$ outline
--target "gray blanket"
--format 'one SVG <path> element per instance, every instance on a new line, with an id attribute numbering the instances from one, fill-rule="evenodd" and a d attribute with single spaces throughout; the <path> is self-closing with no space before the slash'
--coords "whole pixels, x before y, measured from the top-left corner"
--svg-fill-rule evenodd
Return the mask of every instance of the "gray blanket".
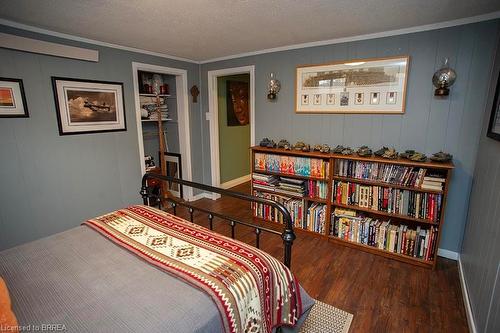
<path id="1" fill-rule="evenodd" d="M 0 275 L 5 279 L 11 295 L 14 312 L 17 316 L 20 325 L 62 324 L 71 332 L 222 332 L 221 318 L 216 306 L 207 294 L 156 268 L 116 245 L 88 227 L 82 226 L 49 237 L 0 252 Z M 310 309 L 314 302 L 301 288 L 304 309 Z M 308 314 L 301 316 L 300 325 Z M 297 331 L 297 328 L 285 332 Z"/>

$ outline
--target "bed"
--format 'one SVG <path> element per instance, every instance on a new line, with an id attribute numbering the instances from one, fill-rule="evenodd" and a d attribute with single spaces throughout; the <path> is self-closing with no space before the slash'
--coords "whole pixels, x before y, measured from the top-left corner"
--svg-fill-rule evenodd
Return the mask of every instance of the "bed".
<path id="1" fill-rule="evenodd" d="M 289 214 L 282 205 L 268 200 L 160 175 L 145 174 L 141 194 L 145 203 L 89 220 L 86 224 L 55 235 L 0 252 L 0 275 L 6 282 L 11 295 L 12 307 L 20 326 L 43 327 L 42 325 L 56 325 L 71 332 L 200 332 L 251 331 L 255 328 L 229 324 L 214 296 L 205 288 L 177 276 L 157 263 L 137 254 L 143 245 L 136 238 L 122 246 L 99 228 L 106 226 L 112 216 L 139 216 L 134 222 L 141 221 L 141 216 L 151 216 L 158 221 L 158 227 L 148 220 L 143 221 L 148 225 L 169 233 L 185 232 L 190 237 L 198 233 L 203 240 L 220 241 L 240 248 L 239 253 L 254 251 L 256 256 L 267 258 L 262 251 L 249 249 L 249 246 L 234 240 L 234 229 L 237 224 L 252 225 L 220 214 L 203 210 L 207 215 L 211 229 L 214 216 L 227 219 L 232 228 L 232 238 L 214 234 L 209 230 L 170 214 L 151 208 L 151 204 L 161 204 L 162 200 L 147 187 L 147 180 L 152 178 L 168 181 L 250 201 L 269 204 L 284 214 L 284 229 L 281 233 L 284 245 L 284 264 L 277 268 L 279 275 L 288 274 L 296 280 L 288 270 L 291 263 L 291 247 L 295 237 Z M 293 321 L 294 325 L 265 325 L 267 331 L 298 332 L 314 302 L 297 283 L 296 298 L 300 300 L 300 312 Z M 187 205 L 191 221 L 196 207 L 169 197 L 175 214 L 178 205 Z M 257 247 L 261 232 L 277 232 L 271 228 L 255 227 Z M 284 294 L 291 295 L 292 285 L 283 285 Z M 256 310 L 249 306 L 246 313 Z M 270 310 L 280 304 L 270 304 Z M 227 255 L 234 260 L 233 252 Z M 273 266 L 280 266 L 270 259 Z M 280 316 L 285 317 L 284 309 Z M 174 228 L 167 223 L 174 223 Z"/>

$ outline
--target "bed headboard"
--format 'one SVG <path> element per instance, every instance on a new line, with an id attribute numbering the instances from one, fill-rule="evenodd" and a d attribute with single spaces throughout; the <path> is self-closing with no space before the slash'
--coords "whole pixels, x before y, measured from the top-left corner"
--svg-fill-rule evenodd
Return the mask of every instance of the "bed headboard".
<path id="1" fill-rule="evenodd" d="M 283 262 L 289 269 L 291 265 L 291 253 L 293 242 L 296 239 L 290 214 L 284 205 L 275 201 L 237 192 L 219 188 L 199 183 L 184 180 L 168 176 L 152 173 L 146 173 L 142 179 L 142 185 L 140 193 L 143 199 L 145 205 L 157 204 L 161 209 L 165 201 L 170 202 L 174 215 L 177 215 L 177 206 L 182 206 L 187 208 L 189 212 L 191 222 L 193 222 L 193 214 L 195 210 L 207 214 L 210 229 L 213 230 L 213 218 L 217 217 L 228 222 L 231 227 L 231 237 L 235 239 L 235 228 L 237 224 L 244 225 L 248 227 L 254 228 L 256 239 L 256 247 L 260 248 L 260 233 L 265 232 L 280 235 L 283 241 L 284 249 L 284 257 Z M 187 186 L 199 189 L 207 192 L 220 194 L 250 202 L 264 204 L 276 208 L 283 217 L 283 230 L 280 232 L 273 229 L 260 226 L 233 218 L 222 213 L 214 212 L 204 208 L 197 207 L 186 202 L 169 196 L 162 199 L 161 193 L 153 193 L 152 188 L 148 186 L 148 179 L 155 179 L 159 181 L 176 183 L 182 186 Z"/>

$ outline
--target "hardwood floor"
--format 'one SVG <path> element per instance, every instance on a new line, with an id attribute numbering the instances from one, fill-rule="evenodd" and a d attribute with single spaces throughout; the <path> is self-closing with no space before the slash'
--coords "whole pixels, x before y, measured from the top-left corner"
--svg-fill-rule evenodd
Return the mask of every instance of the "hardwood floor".
<path id="1" fill-rule="evenodd" d="M 435 271 L 356 250 L 299 232 L 293 246 L 292 270 L 311 297 L 352 313 L 354 318 L 349 332 L 467 332 L 468 328 L 459 279 L 457 262 L 440 257 Z M 242 220 L 251 221 L 252 217 L 249 203 L 226 197 L 216 200 L 204 199 L 196 201 L 194 205 L 211 209 Z M 282 260 L 282 243 L 279 236 L 262 233 L 261 238 L 261 249 Z M 236 238 L 253 245 L 255 241 L 253 229 L 242 226 L 236 226 Z M 214 231 L 230 236 L 230 229 L 225 221 L 214 219 Z M 195 212 L 194 222 L 208 227 L 208 220 L 205 214 Z M 233 190 L 249 193 L 250 187 L 248 183 L 233 188 Z M 187 211 L 180 209 L 177 214 L 187 218 Z"/>

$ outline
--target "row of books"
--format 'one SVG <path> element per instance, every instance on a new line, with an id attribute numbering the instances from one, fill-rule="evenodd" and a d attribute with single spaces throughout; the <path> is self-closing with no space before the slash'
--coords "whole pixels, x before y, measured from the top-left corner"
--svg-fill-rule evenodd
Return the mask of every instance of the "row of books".
<path id="1" fill-rule="evenodd" d="M 256 173 L 252 173 L 252 179 L 254 183 L 256 183 L 269 186 L 271 187 L 275 187 L 279 180 L 279 177 L 274 175 L 269 175 Z"/>
<path id="2" fill-rule="evenodd" d="M 317 203 L 314 203 L 308 208 L 306 217 L 303 224 L 302 228 L 311 231 L 317 232 L 323 234 L 325 230 L 326 212 L 326 205 Z"/>
<path id="3" fill-rule="evenodd" d="M 298 196 L 303 197 L 306 192 L 306 188 L 303 180 L 293 179 L 286 178 L 273 175 L 267 175 L 256 173 L 252 173 L 252 180 L 253 188 L 292 196 Z"/>
<path id="4" fill-rule="evenodd" d="M 381 221 L 367 217 L 357 216 L 355 211 L 336 209 L 332 214 L 332 222 L 331 234 L 344 240 L 367 245 L 383 250 L 401 254 L 429 261 L 434 259 L 438 228 L 432 227 L 425 229 L 419 226 L 413 229 L 405 225 L 397 225 L 393 224 L 389 221 Z"/>
<path id="5" fill-rule="evenodd" d="M 313 198 L 317 198 L 326 199 L 327 197 L 328 187 L 328 183 L 324 181 L 309 180 L 305 182 L 306 188 L 306 193 L 308 197 Z"/>
<path id="6" fill-rule="evenodd" d="M 444 182 L 445 184 L 446 180 L 444 177 L 440 177 L 439 175 L 430 175 L 425 177 L 424 176 L 423 181 L 421 187 L 423 189 L 441 191 L 443 190 Z"/>
<path id="7" fill-rule="evenodd" d="M 297 197 L 297 196 L 302 197 L 326 199 L 328 190 L 328 184 L 326 181 L 308 180 L 304 180 L 294 179 L 272 175 L 265 175 L 257 173 L 252 173 L 253 184 L 253 188 L 277 193 Z"/>
<path id="8" fill-rule="evenodd" d="M 260 153 L 255 153 L 254 165 L 254 169 L 257 170 L 272 172 L 294 175 L 323 178 L 328 177 L 328 168 L 329 162 L 322 159 L 301 157 Z"/>
<path id="9" fill-rule="evenodd" d="M 427 169 L 423 168 L 373 162 L 369 162 L 349 160 L 338 160 L 335 164 L 335 170 L 334 174 L 337 176 L 368 180 L 384 182 L 391 184 L 413 187 L 420 187 L 427 171 Z"/>
<path id="10" fill-rule="evenodd" d="M 294 227 L 316 232 L 321 233 L 325 233 L 326 211 L 326 204 L 313 203 L 307 210 L 304 210 L 305 205 L 304 201 L 270 193 L 266 193 L 258 191 L 254 191 L 255 196 L 276 201 L 283 204 L 290 213 L 292 221 Z M 283 215 L 275 208 L 268 205 L 257 203 L 252 204 L 254 216 L 278 223 L 283 223 Z"/>
<path id="11" fill-rule="evenodd" d="M 286 193 L 298 196 L 304 196 L 306 192 L 306 188 L 303 180 L 287 178 L 285 177 L 279 177 L 277 188 L 278 191 L 282 191 L 282 193 Z"/>
<path id="12" fill-rule="evenodd" d="M 290 198 L 276 194 L 260 192 L 261 191 L 254 191 L 253 195 L 259 197 L 276 201 L 283 204 L 286 207 L 290 214 L 294 227 L 303 227 L 304 204 L 303 200 Z M 283 223 L 283 217 L 281 213 L 275 208 L 271 206 L 254 202 L 252 205 L 254 216 L 274 222 Z"/>
<path id="13" fill-rule="evenodd" d="M 436 222 L 439 221 L 442 201 L 442 194 L 423 193 L 407 190 L 376 186 L 363 185 L 349 182 L 334 181 L 332 196 L 332 201 L 336 203 L 347 205 L 354 205 L 373 210 L 386 212 L 415 218 L 424 219 Z"/>

